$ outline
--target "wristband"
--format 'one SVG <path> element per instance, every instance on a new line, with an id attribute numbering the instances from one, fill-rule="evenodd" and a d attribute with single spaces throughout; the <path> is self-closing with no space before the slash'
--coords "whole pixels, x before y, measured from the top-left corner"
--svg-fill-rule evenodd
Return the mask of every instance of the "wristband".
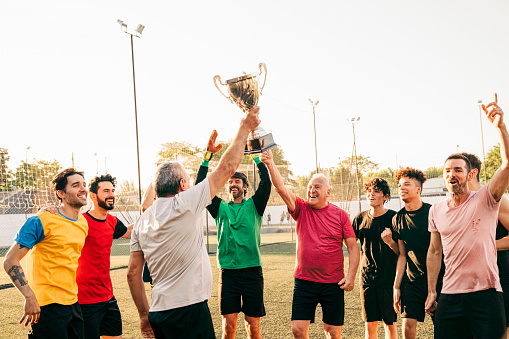
<path id="1" fill-rule="evenodd" d="M 205 154 L 203 159 L 207 161 L 210 161 L 211 160 L 213 155 L 215 154 L 207 150 Z"/>
<path id="2" fill-rule="evenodd" d="M 261 163 L 261 161 L 259 157 L 260 156 L 256 156 L 253 154 L 251 154 L 252 159 L 253 159 L 256 164 L 257 165 Z"/>
<path id="3" fill-rule="evenodd" d="M 201 165 L 202 166 L 208 167 L 209 165 L 209 160 L 203 159 Z"/>

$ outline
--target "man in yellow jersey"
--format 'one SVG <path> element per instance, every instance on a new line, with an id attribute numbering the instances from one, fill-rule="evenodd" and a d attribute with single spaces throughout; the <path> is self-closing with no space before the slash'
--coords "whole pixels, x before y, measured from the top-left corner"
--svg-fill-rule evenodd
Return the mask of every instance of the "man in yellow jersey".
<path id="1" fill-rule="evenodd" d="M 15 238 L 13 244 L 6 255 L 4 262 L 4 268 L 16 287 L 25 298 L 24 311 L 19 323 L 27 326 L 31 324 L 33 329 L 28 338 L 83 338 L 84 334 L 83 318 L 77 297 L 78 288 L 76 282 L 76 272 L 79 258 L 88 230 L 87 221 L 80 213 L 80 208 L 87 203 L 87 190 L 83 172 L 77 171 L 73 168 L 67 168 L 56 175 L 52 182 L 52 186 L 58 199 L 61 203 L 58 209 L 58 214 L 44 212 L 30 218 L 23 224 Z M 28 280 L 24 274 L 20 262 L 30 250 L 27 262 Z"/>

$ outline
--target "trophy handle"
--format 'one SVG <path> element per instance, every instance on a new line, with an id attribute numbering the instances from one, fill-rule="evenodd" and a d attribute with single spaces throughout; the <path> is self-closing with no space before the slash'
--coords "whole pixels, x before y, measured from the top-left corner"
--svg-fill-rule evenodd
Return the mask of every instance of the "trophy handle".
<path id="1" fill-rule="evenodd" d="M 221 82 L 221 79 L 219 75 L 215 75 L 213 79 L 215 87 L 219 90 L 219 92 L 233 104 L 234 103 L 231 97 L 225 95 L 222 91 L 218 85 L 217 81 L 219 81 L 219 85 L 220 83 L 223 87 L 224 86 L 226 85 Z"/>
<path id="2" fill-rule="evenodd" d="M 267 72 L 267 68 L 265 64 L 264 63 L 260 63 L 258 67 L 259 67 L 260 71 L 259 77 L 262 73 L 262 66 L 264 70 L 264 80 L 263 84 L 260 88 L 259 90 L 260 96 L 262 93 L 262 91 L 265 85 L 266 81 Z"/>

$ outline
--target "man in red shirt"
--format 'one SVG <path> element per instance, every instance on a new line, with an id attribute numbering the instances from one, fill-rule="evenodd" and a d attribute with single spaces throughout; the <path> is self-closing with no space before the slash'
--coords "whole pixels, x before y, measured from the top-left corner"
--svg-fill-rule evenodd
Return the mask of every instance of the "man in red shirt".
<path id="1" fill-rule="evenodd" d="M 95 176 L 89 183 L 89 195 L 94 207 L 91 210 L 83 214 L 88 223 L 89 231 L 79 261 L 76 278 L 78 286 L 78 301 L 82 310 L 85 324 L 85 339 L 97 339 L 101 336 L 106 339 L 122 339 L 122 324 L 120 312 L 113 291 L 110 274 L 110 260 L 112 241 L 117 238 L 130 238 L 133 225 L 127 227 L 116 217 L 107 213 L 114 208 L 116 179 L 110 175 Z"/>
<path id="2" fill-rule="evenodd" d="M 353 289 L 360 256 L 355 234 L 348 216 L 346 212 L 335 205 L 328 202 L 330 194 L 330 187 L 328 179 L 323 174 L 315 174 L 310 180 L 307 190 L 307 201 L 298 197 L 285 186 L 283 179 L 274 163 L 271 151 L 266 149 L 259 158 L 267 165 L 272 183 L 286 204 L 290 213 L 297 223 L 296 227 L 297 241 L 297 260 L 294 274 L 295 282 L 292 306 L 292 331 L 295 338 L 308 338 L 309 323 L 314 321 L 316 305 L 320 302 L 323 312 L 324 330 L 327 338 L 341 338 L 341 327 L 344 321 L 344 291 L 349 291 Z M 345 243 L 349 254 L 349 268 L 345 277 L 344 270 L 343 242 Z"/>

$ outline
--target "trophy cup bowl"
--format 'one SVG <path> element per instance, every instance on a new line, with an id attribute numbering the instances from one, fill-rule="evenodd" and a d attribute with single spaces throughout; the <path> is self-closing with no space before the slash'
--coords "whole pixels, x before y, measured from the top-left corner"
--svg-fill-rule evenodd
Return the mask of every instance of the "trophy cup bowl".
<path id="1" fill-rule="evenodd" d="M 253 107 L 257 105 L 260 96 L 265 85 L 267 71 L 265 63 L 259 63 L 260 74 L 249 74 L 227 80 L 225 85 L 222 83 L 219 75 L 214 76 L 213 80 L 216 87 L 224 97 L 228 99 L 230 102 L 235 104 L 246 113 Z M 270 148 L 276 146 L 271 133 L 267 133 L 263 128 L 259 127 L 256 130 L 251 132 L 247 142 L 244 154 L 260 153 L 265 150 Z M 262 67 L 264 71 L 264 84 L 259 88 L 257 79 L 262 73 Z M 227 88 L 229 95 L 225 95 L 217 83 Z"/>

